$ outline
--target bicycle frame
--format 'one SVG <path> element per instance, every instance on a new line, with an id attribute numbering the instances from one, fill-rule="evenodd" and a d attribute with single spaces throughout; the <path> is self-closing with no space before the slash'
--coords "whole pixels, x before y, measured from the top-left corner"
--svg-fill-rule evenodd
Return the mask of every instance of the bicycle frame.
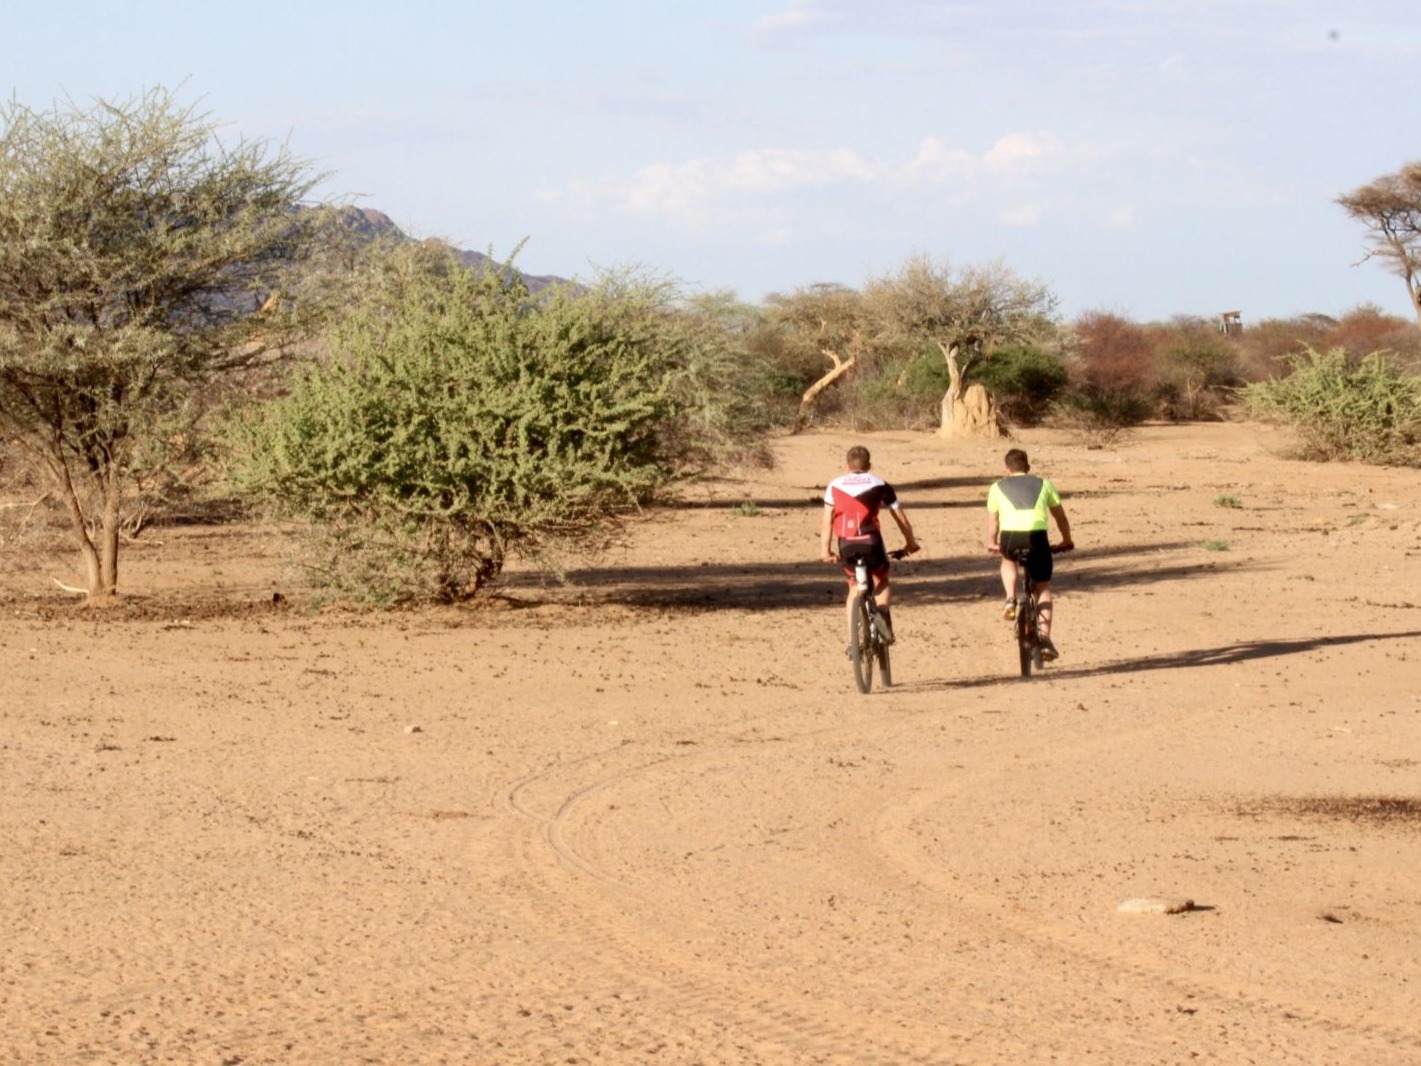
<path id="1" fill-rule="evenodd" d="M 1039 630 L 1040 618 L 1040 606 L 1037 596 L 1036 585 L 1029 570 L 1028 561 L 1031 555 L 1031 548 L 1014 548 L 1009 554 L 1017 569 L 1014 598 L 1015 610 L 1015 630 L 1019 652 L 1021 674 L 1024 680 L 1029 678 L 1033 667 L 1039 671 L 1044 666 L 1043 643 Z M 1048 549 L 1054 554 L 1072 550 L 1072 545 L 1068 543 L 1063 546 L 1053 546 Z"/>
<path id="2" fill-rule="evenodd" d="M 1015 586 L 1015 633 L 1018 646 L 1021 676 L 1029 679 L 1033 666 L 1039 671 L 1044 664 L 1039 629 L 1039 608 L 1034 581 L 1031 576 L 1028 565 L 1031 549 L 1019 548 L 1010 553 L 1017 567 L 1017 574 Z"/>
<path id="3" fill-rule="evenodd" d="M 850 656 L 852 660 L 856 686 L 861 693 L 867 694 L 872 688 L 873 663 L 877 661 L 882 684 L 886 687 L 892 685 L 889 645 L 884 635 L 880 612 L 876 600 L 877 590 L 866 556 L 851 556 L 856 590 L 850 616 Z M 901 559 L 907 554 L 904 550 L 887 553 L 890 558 Z"/>
<path id="4" fill-rule="evenodd" d="M 856 593 L 851 616 L 851 643 L 853 648 L 852 659 L 856 686 L 860 692 L 866 694 L 871 690 L 873 665 L 877 661 L 884 686 L 891 683 L 888 648 L 881 631 L 879 610 L 876 601 L 877 589 L 866 560 L 861 556 L 854 560 Z"/>

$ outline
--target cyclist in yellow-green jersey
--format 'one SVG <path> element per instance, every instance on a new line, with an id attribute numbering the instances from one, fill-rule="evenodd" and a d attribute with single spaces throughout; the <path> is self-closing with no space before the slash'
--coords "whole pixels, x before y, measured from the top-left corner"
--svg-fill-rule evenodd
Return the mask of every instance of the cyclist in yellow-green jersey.
<path id="1" fill-rule="evenodd" d="M 1050 479 L 1030 474 L 1030 463 L 1024 450 L 1013 448 L 1005 454 L 1007 476 L 992 484 L 987 499 L 986 547 L 988 551 L 1001 555 L 1001 578 L 1006 596 L 1002 617 L 1010 619 L 1015 615 L 1014 589 L 1017 577 L 1017 565 L 1010 552 L 1028 546 L 1031 552 L 1026 563 L 1037 591 L 1039 627 L 1044 659 L 1053 660 L 1059 655 L 1051 639 L 1052 601 L 1050 582 L 1053 570 L 1052 549 L 1048 539 L 1048 518 L 1054 518 L 1062 539 L 1056 550 L 1068 550 L 1073 547 L 1069 522 L 1058 491 Z"/>

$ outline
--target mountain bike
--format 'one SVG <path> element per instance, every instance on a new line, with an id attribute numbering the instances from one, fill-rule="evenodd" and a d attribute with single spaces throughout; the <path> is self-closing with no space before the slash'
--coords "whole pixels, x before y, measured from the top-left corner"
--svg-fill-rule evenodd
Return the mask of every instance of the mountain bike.
<path id="1" fill-rule="evenodd" d="M 1024 547 L 1011 550 L 1010 557 L 1017 563 L 1017 574 L 1014 596 L 1014 626 L 1019 655 L 1021 677 L 1029 679 L 1033 667 L 1039 671 L 1044 667 L 1043 645 L 1039 630 L 1039 606 L 1035 584 L 1031 576 L 1027 563 L 1032 549 Z M 1052 546 L 1052 554 L 1072 550 L 1066 547 Z"/>
<path id="2" fill-rule="evenodd" d="M 875 585 L 865 556 L 856 555 L 847 561 L 854 567 L 856 590 L 851 610 L 849 654 L 852 662 L 855 682 L 859 691 L 864 694 L 870 693 L 872 687 L 874 664 L 877 663 L 882 687 L 890 687 L 892 683 L 891 667 L 887 627 L 877 606 Z M 898 549 L 887 553 L 890 559 L 901 560 L 909 553 L 904 549 Z"/>

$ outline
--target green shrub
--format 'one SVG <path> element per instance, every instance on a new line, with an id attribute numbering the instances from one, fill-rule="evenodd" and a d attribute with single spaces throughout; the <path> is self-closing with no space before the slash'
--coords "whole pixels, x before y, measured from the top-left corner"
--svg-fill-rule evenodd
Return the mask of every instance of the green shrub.
<path id="1" fill-rule="evenodd" d="M 1239 394 L 1250 415 L 1289 426 L 1299 434 L 1302 457 L 1315 460 L 1349 459 L 1385 465 L 1421 465 L 1421 378 L 1405 373 L 1388 353 L 1374 352 L 1353 363 L 1342 348 L 1322 353 L 1310 348 L 1286 359 L 1291 371 L 1287 376 L 1246 385 Z"/>
<path id="2" fill-rule="evenodd" d="M 1065 365 L 1056 355 L 1031 346 L 1010 346 L 1000 349 L 976 368 L 974 379 L 993 394 L 1004 417 L 1011 423 L 1028 426 L 1037 424 L 1047 416 L 1052 406 L 1065 393 L 1069 378 Z M 942 386 L 938 390 L 939 398 L 947 387 L 947 376 L 944 368 Z"/>
<path id="3" fill-rule="evenodd" d="M 1213 504 L 1218 507 L 1229 509 L 1238 509 L 1242 507 L 1241 501 L 1235 496 L 1226 494 L 1222 494 L 1213 499 Z"/>
<path id="4" fill-rule="evenodd" d="M 936 348 L 922 351 L 909 358 L 896 373 L 896 383 L 903 393 L 918 402 L 931 403 L 936 409 L 950 384 L 950 377 L 946 361 Z"/>
<path id="5" fill-rule="evenodd" d="M 934 428 L 940 424 L 942 399 L 951 384 L 947 365 L 940 351 L 933 347 L 908 356 L 871 363 L 855 374 L 837 397 L 824 404 L 824 414 L 837 412 L 858 431 Z M 995 398 L 1006 420 L 1015 424 L 1032 425 L 1040 421 L 1066 386 L 1067 373 L 1059 358 L 1030 346 L 1004 347 L 974 366 L 969 381 L 982 383 Z"/>
<path id="6" fill-rule="evenodd" d="M 855 430 L 862 431 L 909 428 L 920 429 L 936 426 L 940 419 L 941 400 L 949 381 L 946 364 L 940 353 L 933 351 L 916 354 L 904 362 L 870 366 L 846 389 L 841 401 L 844 412 Z"/>
<path id="7" fill-rule="evenodd" d="M 686 331 L 669 330 L 658 290 L 619 283 L 599 290 L 567 287 L 534 298 L 513 270 L 491 269 L 476 274 L 424 251 L 386 257 L 375 266 L 362 302 L 331 337 L 331 356 L 298 375 L 286 396 L 238 419 L 233 429 L 232 472 L 238 489 L 312 525 L 316 532 L 306 564 L 317 584 L 333 592 L 381 602 L 466 599 L 498 576 L 510 552 L 541 561 L 561 546 L 595 549 L 612 539 L 629 509 L 646 500 L 675 475 L 683 444 L 666 431 L 682 408 L 676 396 Z"/>
<path id="8" fill-rule="evenodd" d="M 1236 349 L 1218 333 L 1194 330 L 1183 334 L 1164 350 L 1159 367 L 1159 390 L 1164 414 L 1175 419 L 1193 420 L 1217 418 L 1219 410 L 1232 388 L 1239 384 L 1239 359 Z"/>
<path id="9" fill-rule="evenodd" d="M 1116 389 L 1085 385 L 1074 387 L 1064 394 L 1051 408 L 1050 422 L 1080 435 L 1090 447 L 1100 447 L 1108 445 L 1129 429 L 1144 422 L 1151 414 L 1151 404 L 1148 398 L 1130 388 Z"/>
<path id="10" fill-rule="evenodd" d="M 677 415 L 662 427 L 660 436 L 668 452 L 682 468 L 773 463 L 764 439 L 770 428 L 782 421 L 782 408 L 798 404 L 799 393 L 791 376 L 780 371 L 766 354 L 762 313 L 724 292 L 697 295 L 687 300 L 676 300 L 673 287 L 662 282 L 649 286 L 632 273 L 604 277 L 601 287 L 602 298 L 641 291 L 640 302 L 653 304 L 658 291 L 665 297 L 666 308 L 657 316 L 662 346 L 675 365 L 671 395 Z"/>

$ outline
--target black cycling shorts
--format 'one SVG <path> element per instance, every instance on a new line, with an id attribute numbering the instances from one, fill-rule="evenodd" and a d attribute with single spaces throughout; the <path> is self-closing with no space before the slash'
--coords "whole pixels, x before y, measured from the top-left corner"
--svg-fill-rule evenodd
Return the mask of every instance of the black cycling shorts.
<path id="1" fill-rule="evenodd" d="M 1033 581 L 1039 583 L 1050 582 L 1053 572 L 1053 560 L 1047 531 L 1043 530 L 1027 531 L 1002 531 L 999 542 L 1003 556 L 1008 556 L 1015 550 L 1022 548 L 1030 548 L 1030 553 L 1027 560 L 1027 569 Z"/>
<path id="2" fill-rule="evenodd" d="M 850 581 L 854 580 L 854 560 L 860 556 L 866 559 L 868 568 L 875 582 L 881 585 L 888 576 L 890 564 L 881 535 L 873 538 L 855 539 L 840 538 L 838 542 L 839 555 L 844 566 L 844 572 Z"/>

